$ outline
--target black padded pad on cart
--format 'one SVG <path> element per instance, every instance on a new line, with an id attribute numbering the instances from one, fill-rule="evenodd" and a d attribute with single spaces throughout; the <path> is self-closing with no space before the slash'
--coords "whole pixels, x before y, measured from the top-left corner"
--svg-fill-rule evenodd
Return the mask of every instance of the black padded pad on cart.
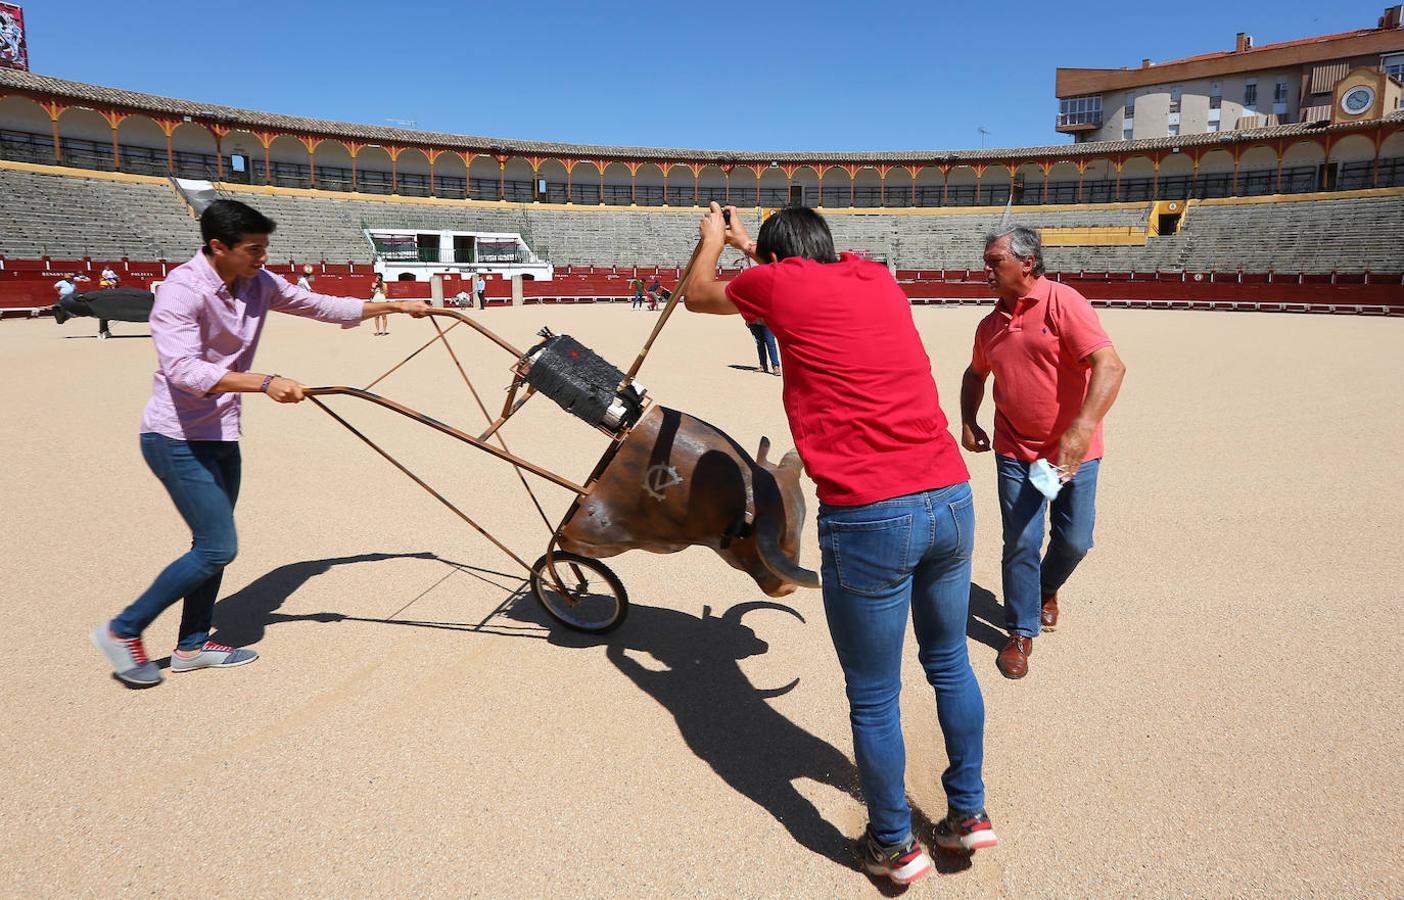
<path id="1" fill-rule="evenodd" d="M 624 404 L 626 411 L 618 428 L 628 427 L 638 419 L 642 411 L 642 398 L 633 385 L 617 390 L 625 375 L 610 363 L 568 335 L 554 335 L 545 329 L 542 333 L 546 339 L 527 352 L 528 370 L 524 378 L 527 383 L 550 398 L 568 412 L 595 427 L 602 424 L 612 402 L 617 398 Z"/>

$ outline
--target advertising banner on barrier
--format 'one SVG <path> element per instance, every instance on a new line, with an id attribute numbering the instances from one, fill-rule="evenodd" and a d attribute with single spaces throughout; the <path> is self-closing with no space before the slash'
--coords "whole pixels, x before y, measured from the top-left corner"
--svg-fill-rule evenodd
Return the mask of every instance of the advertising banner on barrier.
<path id="1" fill-rule="evenodd" d="M 0 2 L 0 67 L 12 68 L 28 71 L 29 67 L 22 7 L 13 3 Z"/>

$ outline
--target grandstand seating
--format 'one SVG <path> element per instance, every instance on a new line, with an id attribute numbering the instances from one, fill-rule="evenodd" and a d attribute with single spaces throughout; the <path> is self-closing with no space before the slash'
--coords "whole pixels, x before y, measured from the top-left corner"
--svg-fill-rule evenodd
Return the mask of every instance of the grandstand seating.
<path id="1" fill-rule="evenodd" d="M 1061 229 L 1101 229 L 1137 237 L 1129 244 L 1049 246 L 1044 253 L 1048 270 L 1078 283 L 1136 283 L 1137 296 L 1195 297 L 1231 283 L 1238 294 L 1257 296 L 1267 287 L 1286 297 L 1297 282 L 1358 285 L 1355 295 L 1378 300 L 1382 289 L 1400 293 L 1398 276 L 1364 277 L 1362 273 L 1398 272 L 1404 259 L 1404 231 L 1399 228 L 1404 195 L 1397 190 L 1188 202 L 1179 233 L 1138 239 L 1152 216 L 1152 203 L 1014 208 L 1010 219 L 1055 233 Z M 317 262 L 329 288 L 341 279 L 358 295 L 373 253 L 364 228 L 517 232 L 557 266 L 554 280 L 526 285 L 526 301 L 627 300 L 629 277 L 659 273 L 670 288 L 696 239 L 697 214 L 694 210 L 615 209 L 356 198 L 343 195 L 220 185 L 222 194 L 250 202 L 279 222 L 270 254 L 277 261 Z M 44 166 L 0 165 L 0 306 L 22 306 L 16 295 L 47 300 L 55 272 L 99 270 L 104 262 L 122 260 L 134 280 L 158 278 L 165 270 L 156 260 L 184 261 L 198 243 L 190 210 L 165 179 L 124 175 L 80 174 Z M 923 211 L 829 210 L 826 214 L 840 249 L 862 249 L 889 261 L 915 299 L 988 299 L 979 268 L 983 235 L 1006 219 L 1002 207 L 982 207 Z M 511 295 L 507 283 L 495 280 L 488 293 L 501 301 Z M 1147 282 L 1183 282 L 1189 287 L 1148 290 Z"/>
<path id="2" fill-rule="evenodd" d="M 46 256 L 77 259 L 84 257 L 118 259 L 124 256 L 139 260 L 186 259 L 193 251 L 197 232 L 190 211 L 163 179 L 113 180 L 100 177 L 77 177 L 0 168 L 0 255 L 32 259 Z"/>
<path id="3" fill-rule="evenodd" d="M 1045 256 L 1052 271 L 1207 271 L 1354 272 L 1397 269 L 1404 256 L 1404 234 L 1398 227 L 1404 198 L 1393 196 L 1192 203 L 1181 233 L 1151 238 L 1145 246 L 1049 247 Z M 600 266 L 681 265 L 695 243 L 696 213 L 649 210 L 568 210 L 526 207 L 498 208 L 447 203 L 426 204 L 233 191 L 228 194 L 256 205 L 280 223 L 274 255 L 300 259 L 368 260 L 369 249 L 361 228 L 436 229 L 519 232 L 538 253 L 558 264 Z M 978 266 L 983 235 L 1003 221 L 1003 208 L 981 208 L 920 214 L 830 213 L 827 217 L 839 247 L 868 249 L 900 268 Z M 1066 208 L 1025 208 L 1013 210 L 1012 220 L 1044 229 L 1147 225 L 1151 206 L 1147 203 Z"/>
<path id="4" fill-rule="evenodd" d="M 569 209 L 439 201 L 417 202 L 351 199 L 333 194 L 255 191 L 223 185 L 224 194 L 252 203 L 279 223 L 271 254 L 274 259 L 369 263 L 373 252 L 362 231 L 367 228 L 518 232 L 540 254 L 559 265 L 609 267 L 683 263 L 696 239 L 695 211 Z M 1191 201 L 1179 234 L 1149 238 L 1144 246 L 1050 246 L 1045 253 L 1049 271 L 1147 271 L 1354 272 L 1395 270 L 1404 256 L 1404 232 L 1398 226 L 1404 201 L 1398 194 L 1367 193 L 1359 196 L 1300 195 L 1263 201 Z M 158 179 L 115 179 L 0 168 L 0 254 L 12 259 L 81 258 L 183 259 L 193 248 L 195 233 L 189 210 L 167 183 Z M 1004 209 L 989 207 L 915 213 L 829 212 L 828 219 L 839 247 L 866 249 L 903 269 L 977 267 L 984 234 L 1004 219 Z M 1043 229 L 1147 226 L 1151 203 L 1070 207 L 1015 208 L 1011 219 Z"/>

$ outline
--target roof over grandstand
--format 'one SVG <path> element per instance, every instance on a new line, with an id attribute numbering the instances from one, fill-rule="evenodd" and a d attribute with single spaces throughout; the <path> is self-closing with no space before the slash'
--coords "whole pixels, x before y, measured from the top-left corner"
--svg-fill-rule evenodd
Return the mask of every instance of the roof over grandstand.
<path id="1" fill-rule="evenodd" d="M 177 116 L 192 122 L 229 129 L 263 130 L 368 143 L 437 148 L 491 155 L 559 157 L 580 160 L 653 161 L 679 163 L 877 164 L 1002 162 L 1012 160 L 1059 160 L 1171 151 L 1176 148 L 1197 148 L 1268 142 L 1334 132 L 1355 131 L 1374 122 L 1334 125 L 1299 123 L 1236 131 L 1125 141 L 1072 143 L 1032 147 L 967 150 L 929 150 L 828 152 L 698 149 L 580 144 L 484 137 L 352 123 L 216 105 L 72 81 L 0 67 L 0 95 L 17 94 L 161 117 Z M 1404 109 L 1379 120 L 1394 125 L 1404 125 Z"/>

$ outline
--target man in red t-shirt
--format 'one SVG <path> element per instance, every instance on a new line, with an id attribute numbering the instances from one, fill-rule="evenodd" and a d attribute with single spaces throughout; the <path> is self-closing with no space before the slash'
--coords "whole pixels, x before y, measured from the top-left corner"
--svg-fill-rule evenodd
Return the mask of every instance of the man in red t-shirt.
<path id="1" fill-rule="evenodd" d="M 763 318 L 778 340 L 783 364 L 783 402 L 797 449 L 822 501 L 818 517 L 824 604 L 831 635 L 845 676 L 857 765 L 870 820 L 863 845 L 866 870 L 905 885 L 930 872 L 933 862 L 913 835 L 904 782 L 905 756 L 898 703 L 903 640 L 910 611 L 925 673 L 936 691 L 938 716 L 950 765 L 941 776 L 950 809 L 935 831 L 939 846 L 969 851 L 998 843 L 985 811 L 982 773 L 984 705 L 965 649 L 974 520 L 968 473 L 940 407 L 929 359 L 914 325 L 909 302 L 885 266 L 835 252 L 827 223 L 811 209 L 789 208 L 770 216 L 753 242 L 732 208 L 729 228 L 715 202 L 701 223 L 701 246 L 685 291 L 685 307 L 694 312 L 741 315 L 749 323 Z M 728 242 L 760 263 L 726 284 L 715 280 L 717 260 Z"/>
<path id="2" fill-rule="evenodd" d="M 1022 226 L 997 230 L 987 238 L 984 261 L 987 278 L 1000 297 L 997 307 L 977 326 L 971 363 L 964 376 L 961 396 L 962 444 L 973 453 L 991 450 L 989 438 L 976 421 L 988 376 L 994 373 L 995 439 L 1003 529 L 1003 587 L 1008 640 L 996 663 L 1006 678 L 1022 678 L 1027 672 L 1033 637 L 1041 631 L 1054 631 L 1058 620 L 1058 591 L 1092 546 L 1097 475 L 1103 453 L 1102 420 L 1117 396 L 1125 368 L 1090 303 L 1073 288 L 1044 278 L 1041 242 L 1037 231 Z M 1047 553 L 1039 560 L 1044 537 L 1044 505 L 1051 509 L 1051 535 Z"/>

